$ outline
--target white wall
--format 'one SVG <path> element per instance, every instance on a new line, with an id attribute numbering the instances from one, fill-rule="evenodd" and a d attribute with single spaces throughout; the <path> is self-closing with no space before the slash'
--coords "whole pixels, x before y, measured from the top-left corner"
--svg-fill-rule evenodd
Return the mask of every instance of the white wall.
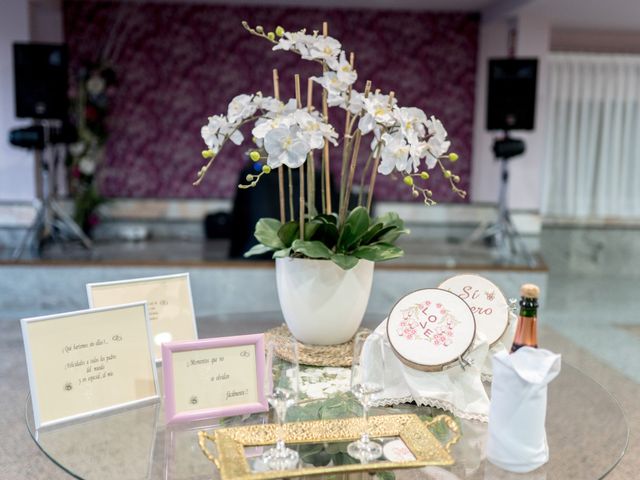
<path id="1" fill-rule="evenodd" d="M 2 0 L 2 13 L 0 17 L 0 201 L 9 200 L 29 200 L 35 197 L 34 168 L 33 155 L 28 151 L 10 146 L 8 142 L 8 133 L 11 128 L 29 124 L 29 121 L 20 121 L 15 117 L 12 43 L 29 41 L 29 4 L 27 0 Z"/>
<path id="2" fill-rule="evenodd" d="M 508 56 L 508 32 L 511 24 L 517 28 L 516 57 L 539 57 L 538 86 L 536 108 L 535 129 L 531 132 L 514 132 L 513 136 L 524 140 L 526 144 L 526 154 L 510 160 L 510 176 L 508 202 L 511 208 L 520 209 L 539 210 L 541 203 L 542 169 L 544 157 L 545 134 L 544 123 L 544 107 L 546 103 L 544 95 L 544 84 L 546 76 L 546 56 L 549 50 L 549 26 L 548 21 L 528 15 L 516 17 L 512 19 L 502 18 L 482 22 L 480 29 L 478 60 L 478 73 L 476 87 L 476 104 L 474 122 L 471 197 L 471 202 L 496 202 L 500 183 L 499 164 L 494 160 L 492 152 L 492 142 L 499 132 L 489 132 L 485 129 L 487 100 L 487 63 L 490 58 Z"/>

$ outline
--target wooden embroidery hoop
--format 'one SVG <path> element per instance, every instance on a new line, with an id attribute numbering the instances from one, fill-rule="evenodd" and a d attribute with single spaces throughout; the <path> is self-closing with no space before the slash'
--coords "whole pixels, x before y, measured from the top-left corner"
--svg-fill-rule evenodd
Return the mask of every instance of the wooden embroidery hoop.
<path id="1" fill-rule="evenodd" d="M 468 304 L 457 295 L 449 291 L 439 288 L 427 288 L 413 291 L 405 295 L 396 302 L 392 308 L 387 318 L 386 331 L 390 347 L 399 360 L 406 365 L 414 369 L 426 372 L 437 372 L 460 365 L 464 368 L 467 363 L 464 359 L 465 355 L 470 351 L 474 341 L 477 327 L 474 314 Z M 440 364 L 426 364 L 418 363 L 407 358 L 400 352 L 394 344 L 390 332 L 390 326 L 394 312 L 400 303 L 406 298 L 420 292 L 428 292 L 430 291 L 444 292 L 444 293 L 451 296 L 451 301 L 460 302 L 459 307 L 468 310 L 473 326 L 473 332 L 468 343 L 460 354 L 451 360 Z"/>
<path id="2" fill-rule="evenodd" d="M 476 318 L 476 328 L 486 336 L 490 347 L 496 344 L 505 333 L 509 325 L 509 313 L 510 311 L 509 304 L 506 297 L 499 287 L 493 283 L 493 282 L 486 278 L 476 274 L 466 273 L 464 274 L 456 275 L 441 282 L 438 288 L 450 291 L 450 290 L 446 288 L 446 284 L 451 281 L 460 279 L 463 277 L 472 277 L 475 279 L 480 279 L 486 286 L 490 286 L 493 288 L 503 301 L 500 305 L 504 304 L 505 313 L 504 318 L 504 324 L 498 336 L 493 338 L 483 332 L 478 318 Z"/>

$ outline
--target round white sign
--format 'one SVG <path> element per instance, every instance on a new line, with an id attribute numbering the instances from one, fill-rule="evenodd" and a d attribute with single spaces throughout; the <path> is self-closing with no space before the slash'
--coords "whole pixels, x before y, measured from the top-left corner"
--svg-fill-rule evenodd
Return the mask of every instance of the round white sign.
<path id="1" fill-rule="evenodd" d="M 497 286 L 487 279 L 478 275 L 468 274 L 453 276 L 440 284 L 439 288 L 449 291 L 457 295 L 469 305 L 474 315 L 478 329 L 486 338 L 489 345 L 493 345 L 504 333 L 508 325 L 509 317 L 509 307 L 506 298 Z"/>
<path id="2" fill-rule="evenodd" d="M 440 370 L 448 364 L 455 361 L 469 349 L 475 336 L 475 323 L 474 316 L 469 306 L 455 294 L 442 289 L 431 288 L 413 292 L 400 299 L 390 312 L 387 323 L 387 334 L 392 348 L 401 361 L 414 368 L 430 371 Z"/>

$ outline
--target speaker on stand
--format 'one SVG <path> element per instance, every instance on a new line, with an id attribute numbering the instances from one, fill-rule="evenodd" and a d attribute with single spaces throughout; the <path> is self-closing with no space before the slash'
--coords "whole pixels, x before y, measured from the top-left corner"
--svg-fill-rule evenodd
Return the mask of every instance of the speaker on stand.
<path id="1" fill-rule="evenodd" d="M 497 216 L 495 222 L 482 222 L 463 244 L 466 248 L 476 241 L 482 239 L 494 247 L 502 261 L 512 261 L 522 258 L 530 266 L 535 266 L 535 260 L 512 222 L 507 200 L 509 174 L 508 161 L 524 153 L 526 147 L 524 141 L 511 137 L 510 130 L 533 130 L 535 123 L 535 112 L 538 59 L 509 59 L 493 59 L 489 60 L 486 127 L 488 131 L 503 130 L 503 136 L 495 139 L 493 145 L 494 158 L 501 163 L 500 176 L 500 187 L 497 205 Z"/>
<path id="2" fill-rule="evenodd" d="M 13 253 L 14 260 L 20 258 L 29 244 L 37 253 L 44 242 L 61 238 L 76 238 L 89 250 L 93 243 L 57 201 L 57 192 L 56 173 L 63 156 L 60 146 L 73 140 L 66 123 L 68 119 L 68 69 L 66 46 L 57 44 L 17 43 L 13 45 L 15 97 L 15 110 L 17 118 L 32 118 L 35 124 L 30 127 L 12 130 L 9 135 L 10 144 L 35 150 L 37 189 L 39 197 L 36 207 L 38 212 L 36 218 Z"/>

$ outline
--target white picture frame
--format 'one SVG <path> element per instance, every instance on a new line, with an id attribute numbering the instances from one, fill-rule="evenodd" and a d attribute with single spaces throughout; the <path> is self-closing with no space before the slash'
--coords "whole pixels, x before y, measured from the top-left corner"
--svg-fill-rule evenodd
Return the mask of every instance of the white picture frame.
<path id="1" fill-rule="evenodd" d="M 150 335 L 151 329 L 145 302 L 137 302 L 117 306 L 89 309 L 21 319 L 21 325 L 29 382 L 35 427 L 39 429 L 137 405 L 159 401 L 160 397 L 157 372 Z M 74 389 L 80 393 L 73 396 L 68 396 Z M 115 361 L 121 368 L 114 366 Z"/>
<path id="2" fill-rule="evenodd" d="M 163 343 L 175 341 L 194 341 L 198 339 L 198 334 L 189 273 L 175 274 L 119 280 L 115 281 L 88 283 L 86 289 L 89 306 L 93 308 L 139 301 L 146 301 L 148 305 L 154 349 L 155 362 L 160 364 L 162 360 L 162 352 L 161 348 Z M 184 296 L 176 299 L 180 306 L 181 313 L 173 318 L 168 318 L 162 305 L 158 307 L 155 302 L 168 301 L 167 296 L 172 297 L 173 295 Z M 180 319 L 180 315 L 188 315 L 186 323 Z M 163 288 L 174 288 L 175 292 L 162 291 Z M 185 286 L 180 286 L 183 281 Z M 156 292 L 150 292 L 155 288 Z M 182 291 L 181 295 L 176 292 Z M 160 323 L 162 327 L 157 328 Z M 175 286 L 170 285 L 175 282 Z"/>

